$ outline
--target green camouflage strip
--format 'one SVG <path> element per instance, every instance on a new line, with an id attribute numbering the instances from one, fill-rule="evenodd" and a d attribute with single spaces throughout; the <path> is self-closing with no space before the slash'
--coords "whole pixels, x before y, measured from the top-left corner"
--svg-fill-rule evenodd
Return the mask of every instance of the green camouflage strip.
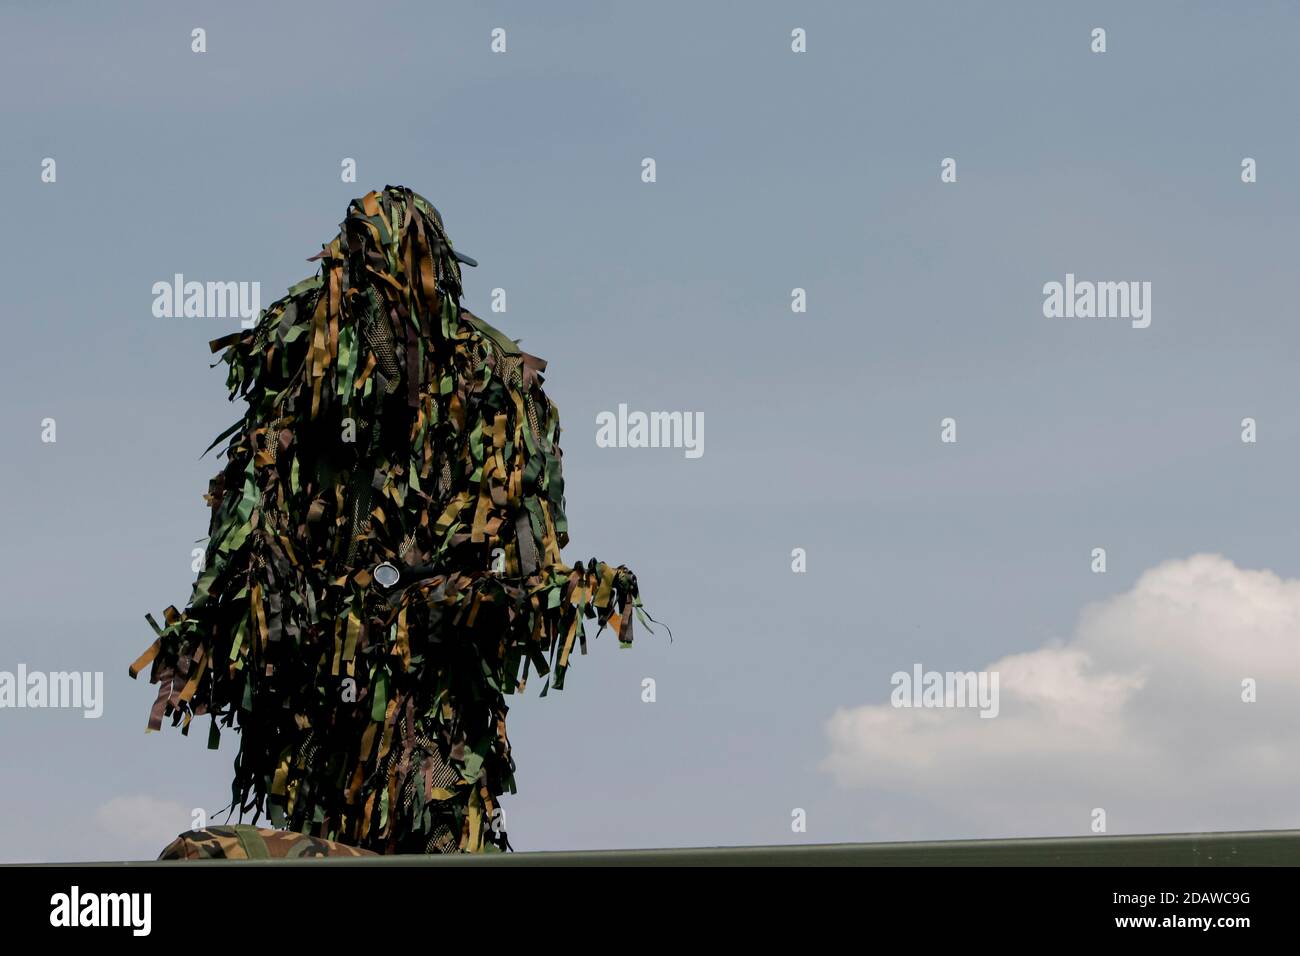
<path id="1" fill-rule="evenodd" d="M 436 209 L 406 188 L 390 187 L 352 202 L 338 235 L 322 248 L 320 273 L 296 285 L 262 313 L 256 326 L 211 343 L 227 365 L 231 399 L 248 403 L 243 419 L 225 433 L 227 466 L 209 483 L 211 518 L 205 565 L 184 612 L 168 607 L 154 643 L 130 668 L 160 686 L 148 729 L 159 730 L 165 718 L 188 734 L 193 716 L 209 715 L 209 746 L 216 747 L 223 727 L 241 734 L 232 789 L 233 805 L 281 827 L 386 853 L 472 851 L 508 846 L 500 821 L 500 796 L 515 789 L 504 696 L 521 691 L 532 669 L 548 679 L 541 692 L 562 688 L 575 649 L 586 654 L 587 621 L 612 629 L 624 646 L 632 641 L 632 618 L 644 616 L 634 573 L 594 559 L 566 566 L 559 552 L 568 542 L 557 410 L 542 390 L 545 363 L 460 306 L 460 269 Z M 379 562 L 437 571 L 415 586 L 388 595 L 371 577 Z"/>

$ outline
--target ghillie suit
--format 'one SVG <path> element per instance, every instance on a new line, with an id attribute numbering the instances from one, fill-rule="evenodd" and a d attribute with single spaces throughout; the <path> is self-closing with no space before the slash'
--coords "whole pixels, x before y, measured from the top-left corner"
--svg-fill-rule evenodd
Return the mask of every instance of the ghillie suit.
<path id="1" fill-rule="evenodd" d="M 268 814 L 272 825 L 384 853 L 474 851 L 508 846 L 500 825 L 499 795 L 515 791 L 504 696 L 523 689 L 531 667 L 560 690 L 576 643 L 586 653 L 585 619 L 593 618 L 630 644 L 633 612 L 645 621 L 633 572 L 596 561 L 565 566 L 559 551 L 567 542 L 557 411 L 541 390 L 545 363 L 460 305 L 462 255 L 453 251 L 436 208 L 406 188 L 388 187 L 352 202 L 337 237 L 322 249 L 320 274 L 298 284 L 261 314 L 256 327 L 212 342 L 229 365 L 229 391 L 249 403 L 245 416 L 212 443 L 229 438 L 227 467 L 210 482 L 211 521 L 205 563 L 185 612 L 168 607 L 156 641 L 130 668 L 133 677 L 151 663 L 151 681 L 160 685 L 148 727 L 157 731 L 167 716 L 187 734 L 194 716 L 210 714 L 209 747 L 217 747 L 221 725 L 239 730 L 231 810 Z"/>

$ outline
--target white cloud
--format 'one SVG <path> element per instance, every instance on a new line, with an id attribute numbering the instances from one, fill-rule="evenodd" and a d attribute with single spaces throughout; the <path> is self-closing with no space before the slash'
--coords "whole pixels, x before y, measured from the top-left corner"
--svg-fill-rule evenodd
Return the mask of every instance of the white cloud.
<path id="1" fill-rule="evenodd" d="M 967 836 L 1087 833 L 1092 807 L 1106 809 L 1110 833 L 1270 828 L 1300 825 L 1300 580 L 1283 580 L 1272 572 L 1243 570 L 1219 555 L 1202 555 L 1166 562 L 1144 573 L 1130 591 L 1086 608 L 1071 639 L 993 662 L 984 669 L 1000 673 L 1001 711 L 995 719 L 981 719 L 976 710 L 894 709 L 882 680 L 881 703 L 839 710 L 825 724 L 830 750 L 822 765 L 842 786 L 909 798 L 899 805 L 930 808 Z M 1257 681 L 1258 703 L 1242 703 L 1242 680 Z M 941 661 L 924 661 L 926 669 L 944 669 Z"/>

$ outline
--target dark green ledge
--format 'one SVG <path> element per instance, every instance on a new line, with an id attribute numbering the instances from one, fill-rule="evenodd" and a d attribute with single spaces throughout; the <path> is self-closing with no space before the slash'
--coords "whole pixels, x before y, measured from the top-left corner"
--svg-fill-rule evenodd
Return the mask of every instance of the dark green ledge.
<path id="1" fill-rule="evenodd" d="M 1178 834 L 858 844 L 832 844 L 520 853 L 446 856 L 406 856 L 304 860 L 200 861 L 81 864 L 95 866 L 350 866 L 864 866 L 1046 866 L 1069 867 L 1112 866 L 1191 867 L 1226 866 L 1300 866 L 1300 830 L 1264 831 Z"/>

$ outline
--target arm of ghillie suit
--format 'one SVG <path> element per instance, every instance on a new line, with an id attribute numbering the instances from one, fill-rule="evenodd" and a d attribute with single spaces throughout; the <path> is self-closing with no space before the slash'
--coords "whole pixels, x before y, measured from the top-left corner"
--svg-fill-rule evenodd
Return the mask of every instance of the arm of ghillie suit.
<path id="1" fill-rule="evenodd" d="M 291 530 L 283 519 L 286 500 L 303 494 L 295 445 L 294 415 L 287 414 L 280 401 L 288 382 L 300 374 L 302 363 L 291 358 L 295 317 L 303 304 L 308 304 L 321 283 L 316 279 L 297 284 L 288 296 L 269 307 L 256 329 L 231 334 L 212 343 L 213 352 L 225 348 L 231 397 L 249 394 L 252 384 L 280 386 L 256 389 L 245 416 L 216 438 L 208 450 L 229 437 L 226 466 L 211 482 L 205 499 L 212 510 L 204 564 L 184 613 L 167 607 L 161 627 L 151 615 L 146 615 L 157 636 L 152 646 L 129 668 L 132 678 L 151 665 L 150 680 L 160 686 L 149 719 L 148 730 L 158 730 L 167 716 L 187 734 L 194 714 L 213 713 L 208 745 L 215 747 L 218 739 L 217 716 L 229 727 L 237 709 L 251 705 L 252 687 L 245 679 L 250 668 L 274 669 L 274 661 L 263 659 L 269 644 L 286 635 L 295 639 L 303 622 L 314 616 L 314 592 L 304 579 L 301 556 L 290 541 Z M 303 613 L 291 614 L 287 602 L 303 605 Z"/>
<path id="2" fill-rule="evenodd" d="M 435 632 L 442 621 L 450 624 L 449 631 L 471 638 L 478 631 L 491 637 L 483 646 L 482 663 L 502 694 L 523 691 L 531 669 L 548 678 L 542 696 L 552 687 L 561 690 L 575 645 L 584 656 L 587 652 L 586 620 L 596 620 L 599 634 L 607 627 L 614 632 L 623 648 L 632 645 L 634 615 L 648 627 L 649 616 L 644 612 L 635 575 L 626 566 L 615 567 L 594 559 L 574 566 L 550 565 L 522 579 L 488 572 L 463 572 L 431 573 L 432 568 L 417 570 L 418 579 L 399 585 L 393 599 L 391 652 L 406 670 L 411 665 L 412 635 Z"/>
<path id="3" fill-rule="evenodd" d="M 147 728 L 158 731 L 165 716 L 175 724 L 184 721 L 182 731 L 187 734 L 192 716 L 214 710 L 213 736 L 217 735 L 215 714 L 241 702 L 231 679 L 247 665 L 259 639 L 265 641 L 268 606 L 274 616 L 280 596 L 252 573 L 266 562 L 259 535 L 252 534 L 261 494 L 253 478 L 253 459 L 245 444 L 232 443 L 231 465 L 211 482 L 208 499 L 213 511 L 204 568 L 195 584 L 187 609 L 183 614 L 170 606 L 164 613 L 165 626 L 160 627 L 151 615 L 146 615 L 157 636 L 153 645 L 130 668 L 132 678 L 151 662 L 151 682 L 160 685 Z"/>

